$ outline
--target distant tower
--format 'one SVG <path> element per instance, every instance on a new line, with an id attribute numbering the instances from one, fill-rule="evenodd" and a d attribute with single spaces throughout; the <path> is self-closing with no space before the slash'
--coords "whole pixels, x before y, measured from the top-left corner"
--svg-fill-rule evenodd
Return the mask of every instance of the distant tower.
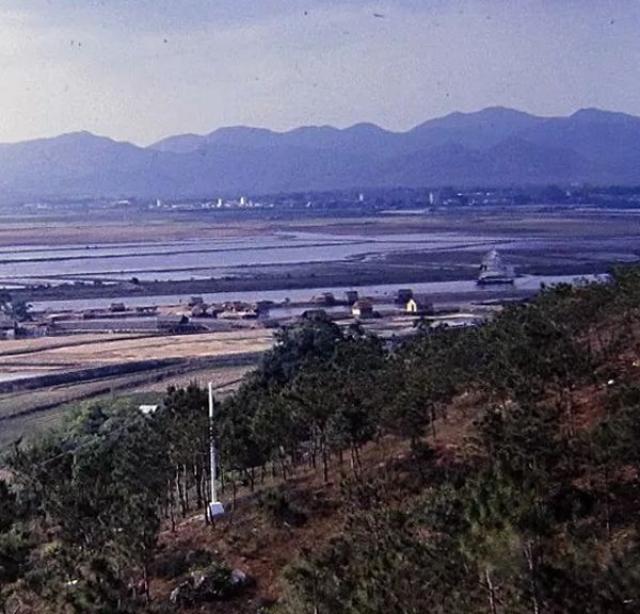
<path id="1" fill-rule="evenodd" d="M 432 207 L 435 203 L 435 196 L 433 192 L 430 192 L 429 195 L 429 203 Z"/>
<path id="2" fill-rule="evenodd" d="M 247 200 L 245 196 L 242 196 L 240 199 L 239 203 L 241 206 L 245 206 L 247 204 Z"/>
<path id="3" fill-rule="evenodd" d="M 365 197 L 363 193 L 360 193 L 358 197 L 358 200 L 360 203 L 364 202 L 365 198 Z"/>
<path id="4" fill-rule="evenodd" d="M 218 198 L 217 201 L 217 206 L 218 208 L 222 208 L 223 206 L 223 200 L 222 198 Z"/>

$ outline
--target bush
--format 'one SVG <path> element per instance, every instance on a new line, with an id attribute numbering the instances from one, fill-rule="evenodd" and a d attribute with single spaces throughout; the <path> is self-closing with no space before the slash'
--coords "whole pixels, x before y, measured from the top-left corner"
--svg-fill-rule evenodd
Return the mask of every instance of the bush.
<path id="1" fill-rule="evenodd" d="M 17 528 L 15 528 L 7 532 L 0 534 L 0 586 L 5 583 L 10 583 L 15 581 L 23 574 L 27 567 L 28 559 L 32 546 L 29 536 Z"/>
<path id="2" fill-rule="evenodd" d="M 292 526 L 301 526 L 307 521 L 307 514 L 301 509 L 291 502 L 289 495 L 287 493 L 273 489 L 269 489 L 262 493 L 259 499 L 258 504 L 261 510 L 272 524 L 276 525 L 286 524 Z"/>
<path id="3" fill-rule="evenodd" d="M 164 578 L 171 579 L 176 578 L 192 570 L 209 566 L 213 561 L 211 553 L 205 550 L 198 549 L 185 552 L 179 551 L 172 551 L 164 552 L 157 556 L 150 571 L 154 575 Z"/>
<path id="4" fill-rule="evenodd" d="M 171 594 L 170 601 L 175 605 L 181 607 L 191 607 L 199 604 L 230 599 L 252 584 L 252 580 L 242 572 L 238 570 L 232 570 L 222 563 L 214 562 L 202 569 L 192 572 L 186 581 L 179 584 Z"/>

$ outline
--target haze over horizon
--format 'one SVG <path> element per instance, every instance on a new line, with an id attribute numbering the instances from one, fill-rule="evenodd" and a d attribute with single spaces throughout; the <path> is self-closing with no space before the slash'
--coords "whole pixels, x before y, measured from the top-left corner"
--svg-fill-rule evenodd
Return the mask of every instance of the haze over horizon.
<path id="1" fill-rule="evenodd" d="M 540 116 L 565 116 L 588 106 L 640 115 L 640 90 L 637 86 L 640 69 L 640 3 L 622 0 L 507 3 L 499 0 L 464 0 L 404 1 L 329 0 L 317 1 L 266 0 L 257 4 L 246 0 L 188 0 L 179 4 L 168 0 L 46 1 L 4 0 L 0 9 L 0 54 L 3 95 L 0 101 L 0 142 L 13 142 L 83 130 L 146 146 L 171 134 L 209 132 L 223 126 L 248 125 L 283 131 L 303 125 L 332 125 L 343 128 L 359 122 L 371 122 L 391 131 L 404 131 L 430 118 L 494 106 L 511 107 Z"/>

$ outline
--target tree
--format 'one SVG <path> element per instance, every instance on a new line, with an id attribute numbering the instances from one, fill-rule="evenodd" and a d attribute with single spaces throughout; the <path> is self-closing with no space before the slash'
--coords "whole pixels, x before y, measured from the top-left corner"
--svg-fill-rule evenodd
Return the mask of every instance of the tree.
<path id="1" fill-rule="evenodd" d="M 319 553 L 307 551 L 304 559 L 293 564 L 286 572 L 287 589 L 281 610 L 293 614 L 330 614 L 334 612 L 349 614 L 375 614 L 382 611 L 406 614 L 416 614 L 424 612 L 461 612 L 469 602 L 474 589 L 465 576 L 462 561 L 445 539 L 426 542 L 421 539 L 409 514 L 387 510 L 376 512 L 361 512 L 350 518 L 345 532 L 333 540 L 325 550 Z"/>
<path id="2" fill-rule="evenodd" d="M 30 313 L 31 305 L 22 300 L 14 301 L 8 292 L 0 292 L 0 313 L 6 314 L 6 316 L 19 322 L 29 320 L 31 319 Z"/>
<path id="3" fill-rule="evenodd" d="M 258 370 L 254 375 L 254 379 L 264 385 L 277 384 L 281 385 L 291 381 L 295 374 L 304 364 L 307 359 L 318 361 L 329 359 L 332 355 L 338 342 L 344 338 L 340 327 L 327 317 L 310 320 L 305 320 L 295 325 L 281 329 L 276 334 L 276 343 L 273 349 L 266 354 Z"/>
<path id="4" fill-rule="evenodd" d="M 202 508 L 208 499 L 206 492 L 209 457 L 209 425 L 208 392 L 192 382 L 184 388 L 169 387 L 162 405 L 152 418 L 164 440 L 169 462 L 174 469 L 169 493 L 170 513 L 173 523 L 173 509 L 176 501 L 184 517 L 190 508 L 189 491 L 195 486 L 197 507 Z M 214 398 L 214 412 L 218 414 L 220 407 Z"/>
<path id="5" fill-rule="evenodd" d="M 164 502 L 167 481 L 170 471 L 160 434 L 151 421 L 136 410 L 111 415 L 99 409 L 91 408 L 85 414 L 86 420 L 79 419 L 76 423 L 77 432 L 64 436 L 55 436 L 24 451 L 17 448 L 10 462 L 18 484 L 29 493 L 35 513 L 46 530 L 54 533 L 59 544 L 54 564 L 49 560 L 46 564 L 60 571 L 47 577 L 38 590 L 55 592 L 66 586 L 79 586 L 78 590 L 63 590 L 73 606 L 78 595 L 83 595 L 81 603 L 73 607 L 80 611 L 102 611 L 115 599 L 122 608 L 128 601 L 126 576 L 134 570 L 139 570 L 146 581 L 148 563 L 154 551 L 160 522 L 159 512 Z"/>

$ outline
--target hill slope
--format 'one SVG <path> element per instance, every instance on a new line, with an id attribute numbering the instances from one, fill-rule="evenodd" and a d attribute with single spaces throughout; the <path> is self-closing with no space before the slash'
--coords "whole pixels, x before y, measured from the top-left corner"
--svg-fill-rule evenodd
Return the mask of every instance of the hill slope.
<path id="1" fill-rule="evenodd" d="M 185 388 L 170 388 L 154 414 L 142 415 L 133 399 L 106 399 L 69 413 L 65 425 L 30 444 L 12 447 L 0 485 L 0 608 L 14 612 L 198 612 L 294 614 L 404 612 L 636 614 L 640 600 L 640 481 L 640 311 L 640 267 L 614 270 L 608 282 L 546 288 L 530 303 L 509 305 L 484 326 L 417 333 L 391 349 L 380 339 L 354 327 L 343 330 L 328 318 L 306 318 L 281 332 L 274 347 L 231 395 L 215 405 L 219 482 L 226 515 L 208 524 L 203 517 L 209 479 L 208 392 L 192 382 Z"/>
<path id="2" fill-rule="evenodd" d="M 497 106 L 470 114 L 456 113 L 424 123 L 404 133 L 392 133 L 372 124 L 358 124 L 342 130 L 328 126 L 304 127 L 281 133 L 259 128 L 237 127 L 223 128 L 206 135 L 176 135 L 144 148 L 83 132 L 15 144 L 0 144 L 0 188 L 6 195 L 18 198 L 35 197 L 212 197 L 220 194 L 255 193 L 396 186 L 413 187 L 448 185 L 500 185 L 586 182 L 620 184 L 640 184 L 640 118 L 587 108 L 568 117 L 544 118 Z"/>

